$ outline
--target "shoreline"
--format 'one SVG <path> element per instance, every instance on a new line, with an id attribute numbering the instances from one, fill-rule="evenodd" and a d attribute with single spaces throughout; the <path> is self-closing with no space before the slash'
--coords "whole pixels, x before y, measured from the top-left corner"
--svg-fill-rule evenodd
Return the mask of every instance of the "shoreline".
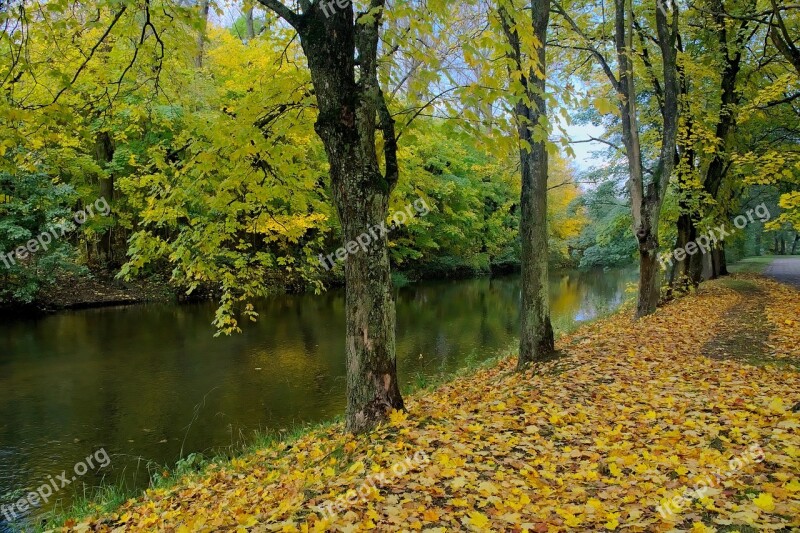
<path id="1" fill-rule="evenodd" d="M 770 460 L 750 466 L 747 477 L 730 479 L 742 492 L 737 505 L 753 507 L 754 525 L 788 524 L 784 517 L 800 507 L 787 490 L 770 484 L 781 464 L 799 461 L 786 453 L 800 437 L 787 435 L 788 441 L 774 440 L 770 429 L 782 418 L 798 418 L 792 407 L 797 400 L 797 336 L 784 320 L 797 305 L 797 291 L 759 276 L 745 275 L 704 283 L 698 292 L 670 302 L 652 316 L 632 324 L 626 308 L 563 336 L 556 344 L 561 356 L 524 375 L 514 371 L 513 354 L 504 354 L 407 395 L 408 413 L 392 413 L 388 422 L 364 436 L 346 435 L 337 421 L 306 428 L 288 438 L 254 444 L 240 456 L 212 461 L 201 471 L 155 486 L 129 500 L 84 504 L 82 513 L 67 512 L 49 525 L 66 524 L 65 530 L 111 531 L 168 529 L 213 530 L 261 525 L 289 527 L 356 527 L 378 523 L 378 528 L 414 522 L 460 529 L 463 525 L 481 531 L 504 527 L 503 508 L 510 507 L 526 514 L 515 523 L 527 523 L 542 516 L 559 531 L 583 525 L 579 530 L 614 529 L 626 523 L 664 530 L 685 512 L 680 499 L 666 522 L 657 510 L 658 503 L 692 482 L 693 477 L 724 464 L 744 446 L 740 432 L 761 446 Z M 763 329 L 764 352 L 757 361 L 705 351 L 730 337 L 726 327 L 732 313 L 751 323 L 749 313 L 764 314 L 763 306 L 741 307 L 756 297 L 769 304 L 765 316 L 772 328 Z M 368 498 L 349 501 L 346 511 L 330 518 L 321 513 L 327 501 L 336 501 L 351 488 L 363 486 L 366 474 L 391 467 L 420 449 L 430 455 L 432 461 Z M 514 482 L 513 502 L 488 504 L 481 498 L 491 493 L 481 466 L 485 460 L 501 461 L 502 457 L 516 466 L 488 484 Z M 534 459 L 539 466 L 569 464 L 575 449 L 603 464 L 596 469 L 582 461 L 580 475 L 567 484 L 557 482 L 566 473 L 531 476 L 523 466 Z M 625 439 L 641 440 L 648 454 L 629 465 L 628 456 L 599 445 L 615 435 L 617 424 L 633 422 Z M 651 489 L 636 498 L 635 514 L 616 492 L 626 480 L 637 481 L 646 471 Z M 564 486 L 582 488 L 562 494 L 561 513 L 555 513 L 540 490 L 557 491 Z M 584 508 L 587 489 L 604 492 L 610 510 L 599 510 L 596 497 Z M 715 431 L 714 421 L 722 417 L 736 430 L 732 435 Z M 685 433 L 676 422 L 677 410 L 693 415 Z M 388 502 L 396 494 L 415 504 L 398 510 Z M 597 404 L 598 394 L 610 398 L 613 417 Z M 434 500 L 425 499 L 431 486 L 448 489 Z M 717 510 L 726 510 L 725 495 L 713 494 Z M 468 482 L 454 485 L 446 469 L 457 467 L 454 474 Z M 742 338 L 742 354 L 752 352 L 752 340 Z M 743 397 L 749 407 L 747 421 L 739 416 Z M 755 506 L 768 500 L 774 515 Z M 748 284 L 758 287 L 756 293 L 741 290 Z M 703 386 L 710 378 L 716 385 L 710 389 Z M 435 484 L 420 483 L 420 479 L 435 479 Z M 705 328 L 692 327 L 701 318 Z M 753 490 L 760 496 L 753 505 Z M 716 410 L 704 409 L 711 401 Z"/>

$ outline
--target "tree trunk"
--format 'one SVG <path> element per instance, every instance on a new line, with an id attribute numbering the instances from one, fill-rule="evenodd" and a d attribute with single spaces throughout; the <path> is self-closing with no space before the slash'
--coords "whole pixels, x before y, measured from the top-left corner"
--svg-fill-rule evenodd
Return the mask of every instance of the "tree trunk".
<path id="1" fill-rule="evenodd" d="M 520 221 L 521 257 L 521 323 L 518 368 L 523 369 L 530 363 L 543 360 L 554 351 L 554 338 L 549 309 L 547 201 L 548 157 L 545 134 L 538 140 L 534 140 L 534 128 L 542 128 L 541 119 L 546 119 L 545 83 L 546 79 L 546 46 L 537 47 L 535 61 L 539 68 L 540 75 L 532 68 L 525 68 L 520 38 L 513 18 L 504 7 L 497 11 L 511 50 L 509 56 L 520 76 L 525 95 L 520 96 L 514 106 L 520 145 L 521 179 L 521 212 Z M 534 35 L 540 43 L 546 43 L 547 29 L 549 18 L 550 0 L 530 0 Z"/>
<path id="2" fill-rule="evenodd" d="M 660 298 L 659 273 L 658 251 L 659 247 L 657 235 L 648 227 L 644 232 L 637 235 L 639 246 L 639 262 L 640 268 L 636 316 L 641 317 L 655 312 Z"/>
<path id="3" fill-rule="evenodd" d="M 253 12 L 253 7 L 249 6 L 245 11 L 246 35 L 248 41 L 252 40 L 255 36 L 255 32 Z"/>
<path id="4" fill-rule="evenodd" d="M 796 233 L 795 238 L 792 245 L 791 251 L 791 255 L 795 255 L 796 254 L 798 242 L 800 241 L 800 232 Z"/>
<path id="5" fill-rule="evenodd" d="M 199 69 L 203 66 L 205 42 L 206 40 L 206 35 L 207 23 L 210 10 L 210 0 L 200 0 L 199 4 L 200 28 L 197 36 L 196 45 L 197 46 L 195 58 L 195 67 Z"/>
<path id="6" fill-rule="evenodd" d="M 725 251 L 724 243 L 720 243 L 720 245 L 712 250 L 712 252 L 714 255 L 715 277 L 720 277 L 729 275 L 727 268 L 727 263 Z"/>
<path id="7" fill-rule="evenodd" d="M 346 338 L 348 398 L 346 416 L 348 430 L 357 433 L 368 429 L 384 418 L 389 410 L 404 408 L 397 378 L 395 350 L 395 311 L 386 236 L 374 229 L 386 220 L 389 194 L 374 187 L 382 178 L 377 167 L 377 161 L 353 163 L 359 159 L 335 158 L 331 160 L 331 178 L 334 185 L 334 197 L 342 225 L 345 243 L 354 242 L 371 229 L 379 238 L 371 242 L 367 248 L 347 257 L 345 265 L 346 321 Z M 335 143 L 338 149 L 348 150 L 344 143 Z"/>
<path id="8" fill-rule="evenodd" d="M 109 206 L 113 207 L 114 191 L 115 186 L 113 174 L 104 167 L 113 160 L 114 148 L 110 134 L 106 131 L 102 131 L 98 135 L 95 146 L 96 160 L 106 173 L 99 180 L 99 197 L 105 199 Z M 100 257 L 100 263 L 104 266 L 114 266 L 114 258 L 113 232 L 110 227 L 104 234 L 100 235 L 99 241 Z"/>
<path id="9" fill-rule="evenodd" d="M 618 81 L 613 77 L 606 63 L 604 69 L 614 85 L 619 96 L 623 138 L 628 161 L 633 227 L 639 246 L 640 271 L 639 276 L 639 289 L 636 314 L 638 318 L 655 312 L 660 296 L 658 258 L 658 223 L 669 180 L 675 165 L 677 132 L 679 86 L 678 82 L 676 41 L 678 32 L 678 11 L 676 3 L 672 3 L 672 22 L 667 19 L 668 11 L 657 4 L 655 11 L 657 41 L 661 54 L 663 77 L 663 90 L 658 86 L 653 87 L 663 101 L 661 112 L 663 122 L 661 147 L 653 178 L 645 187 L 636 102 L 637 98 L 632 57 L 633 51 L 633 12 L 631 0 L 615 0 L 615 48 L 617 53 Z"/>
<path id="10" fill-rule="evenodd" d="M 695 278 L 695 273 L 698 269 L 700 262 L 698 254 L 688 255 L 682 260 L 674 259 L 674 267 L 670 275 L 669 284 L 671 288 L 687 288 L 686 284 L 696 285 Z M 685 207 L 682 207 L 682 211 L 677 221 L 677 235 L 674 249 L 684 249 L 688 243 L 696 240 L 697 236 L 697 231 L 691 215 Z"/>
<path id="11" fill-rule="evenodd" d="M 263 4 L 280 16 L 296 29 L 309 66 L 318 106 L 318 116 L 315 129 L 325 148 L 329 164 L 333 198 L 342 225 L 345 249 L 369 238 L 368 243 L 347 255 L 345 263 L 347 390 L 346 430 L 356 433 L 367 431 L 385 418 L 390 410 L 404 408 L 397 378 L 395 346 L 395 315 L 386 234 L 377 228 L 386 222 L 390 194 L 398 179 L 397 146 L 394 125 L 378 82 L 377 71 L 377 52 L 383 5 L 382 0 L 373 0 L 374 18 L 366 22 L 355 23 L 352 3 L 331 13 L 326 3 L 310 3 L 303 14 L 296 13 L 277 0 L 260 0 Z M 381 172 L 376 151 L 376 131 L 382 132 L 385 173 Z"/>
<path id="12" fill-rule="evenodd" d="M 541 142 L 535 144 L 527 157 L 531 162 L 527 165 L 523 164 L 522 173 L 520 236 L 522 241 L 521 272 L 521 289 L 522 293 L 520 347 L 518 366 L 523 367 L 532 362 L 542 360 L 554 351 L 554 334 L 551 323 L 549 308 L 549 289 L 548 262 L 549 254 L 547 236 L 547 183 L 548 161 L 546 146 Z"/>

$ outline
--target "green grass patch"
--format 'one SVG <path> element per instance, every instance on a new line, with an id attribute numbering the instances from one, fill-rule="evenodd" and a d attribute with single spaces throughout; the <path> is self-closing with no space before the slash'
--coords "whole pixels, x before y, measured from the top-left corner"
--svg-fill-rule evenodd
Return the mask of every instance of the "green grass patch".
<path id="1" fill-rule="evenodd" d="M 730 273 L 762 273 L 767 266 L 778 256 L 767 255 L 765 256 L 758 256 L 746 258 L 727 266 Z M 779 256 L 782 257 L 789 257 L 787 256 Z"/>

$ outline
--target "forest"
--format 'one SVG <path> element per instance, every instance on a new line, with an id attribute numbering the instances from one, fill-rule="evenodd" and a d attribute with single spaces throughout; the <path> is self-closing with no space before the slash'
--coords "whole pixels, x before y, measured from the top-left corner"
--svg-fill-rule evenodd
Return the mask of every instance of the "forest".
<path id="1" fill-rule="evenodd" d="M 342 288 L 346 377 L 343 434 L 368 434 L 415 419 L 397 369 L 397 289 L 427 280 L 520 275 L 518 346 L 513 370 L 542 377 L 563 351 L 551 317 L 550 280 L 565 268 L 603 273 L 622 266 L 636 271 L 624 320 L 608 326 L 609 343 L 622 354 L 652 350 L 669 357 L 656 324 L 668 315 L 688 330 L 703 308 L 722 330 L 741 319 L 718 314 L 712 298 L 731 306 L 734 298 L 717 284 L 710 297 L 701 287 L 729 274 L 730 266 L 745 258 L 800 254 L 800 5 L 781 0 L 243 0 L 0 0 L 0 312 L 5 317 L 74 307 L 169 298 L 183 302 L 213 302 L 207 336 L 239 337 L 261 319 L 259 308 L 270 295 L 321 294 Z M 769 353 L 792 346 L 797 317 L 790 312 L 798 297 L 766 282 L 735 279 L 727 289 L 787 303 L 781 310 L 746 308 L 764 319 L 745 323 L 759 330 Z M 461 526 L 485 531 L 492 519 L 476 510 Z M 693 331 L 696 344 L 727 353 L 735 349 Z M 605 361 L 599 340 L 583 354 Z M 559 513 L 560 526 L 578 515 Z M 641 334 L 651 343 L 628 346 Z M 613 513 L 602 520 L 617 527 Z M 249 528 L 261 518 L 239 522 Z"/>

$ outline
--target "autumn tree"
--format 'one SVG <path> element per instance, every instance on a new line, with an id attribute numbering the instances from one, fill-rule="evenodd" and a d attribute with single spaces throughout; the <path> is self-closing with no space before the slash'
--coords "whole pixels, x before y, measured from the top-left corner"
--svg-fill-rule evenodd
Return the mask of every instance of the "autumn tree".
<path id="1" fill-rule="evenodd" d="M 517 128 L 521 174 L 521 196 L 520 235 L 522 250 L 522 291 L 519 369 L 530 363 L 541 360 L 554 351 L 554 336 L 549 313 L 547 205 L 548 157 L 548 123 L 545 97 L 546 83 L 546 43 L 549 14 L 549 0 L 532 0 L 529 7 L 531 13 L 530 27 L 523 9 L 501 0 L 496 11 L 508 48 L 506 54 L 509 61 L 509 77 L 517 83 L 511 83 L 513 110 Z"/>
<path id="2" fill-rule="evenodd" d="M 383 0 L 371 0 L 367 12 L 355 14 L 352 3 L 329 6 L 323 2 L 302 2 L 302 12 L 297 12 L 276 0 L 260 0 L 264 6 L 273 11 L 297 31 L 311 74 L 319 112 L 315 128 L 327 152 L 334 201 L 341 221 L 345 246 L 356 241 L 361 234 L 384 224 L 388 213 L 389 196 L 398 179 L 397 149 L 394 124 L 378 81 L 378 45 L 385 4 Z M 347 397 L 346 426 L 350 432 L 363 432 L 382 420 L 391 409 L 404 409 L 397 378 L 395 344 L 395 317 L 386 234 L 379 234 L 364 251 L 349 255 L 345 264 L 346 306 Z M 376 141 L 378 132 L 382 133 L 384 169 L 380 168 Z"/>
<path id="3" fill-rule="evenodd" d="M 570 6 L 555 1 L 553 8 L 574 40 L 568 47 L 590 54 L 610 84 L 618 109 L 624 151 L 627 159 L 629 176 L 628 183 L 633 221 L 633 230 L 638 242 L 640 272 L 636 316 L 641 317 L 654 312 L 660 298 L 658 253 L 659 249 L 658 231 L 661 211 L 675 164 L 676 137 L 678 124 L 678 58 L 677 43 L 679 14 L 677 5 L 673 2 L 669 7 L 665 2 L 655 1 L 648 5 L 640 5 L 631 0 L 615 0 L 614 7 L 613 29 L 607 33 L 603 16 L 597 17 L 595 13 L 589 20 L 598 20 L 596 27 L 587 26 L 585 21 L 574 18 Z M 658 128 L 660 135 L 658 150 L 650 151 L 641 142 L 640 100 L 647 97 L 656 98 L 660 117 Z M 654 27 L 652 34 L 657 59 L 640 57 L 636 39 L 636 29 L 646 24 L 649 19 Z M 601 47 L 606 35 L 613 36 L 613 56 Z M 640 87 L 644 80 L 649 86 L 645 94 Z"/>

